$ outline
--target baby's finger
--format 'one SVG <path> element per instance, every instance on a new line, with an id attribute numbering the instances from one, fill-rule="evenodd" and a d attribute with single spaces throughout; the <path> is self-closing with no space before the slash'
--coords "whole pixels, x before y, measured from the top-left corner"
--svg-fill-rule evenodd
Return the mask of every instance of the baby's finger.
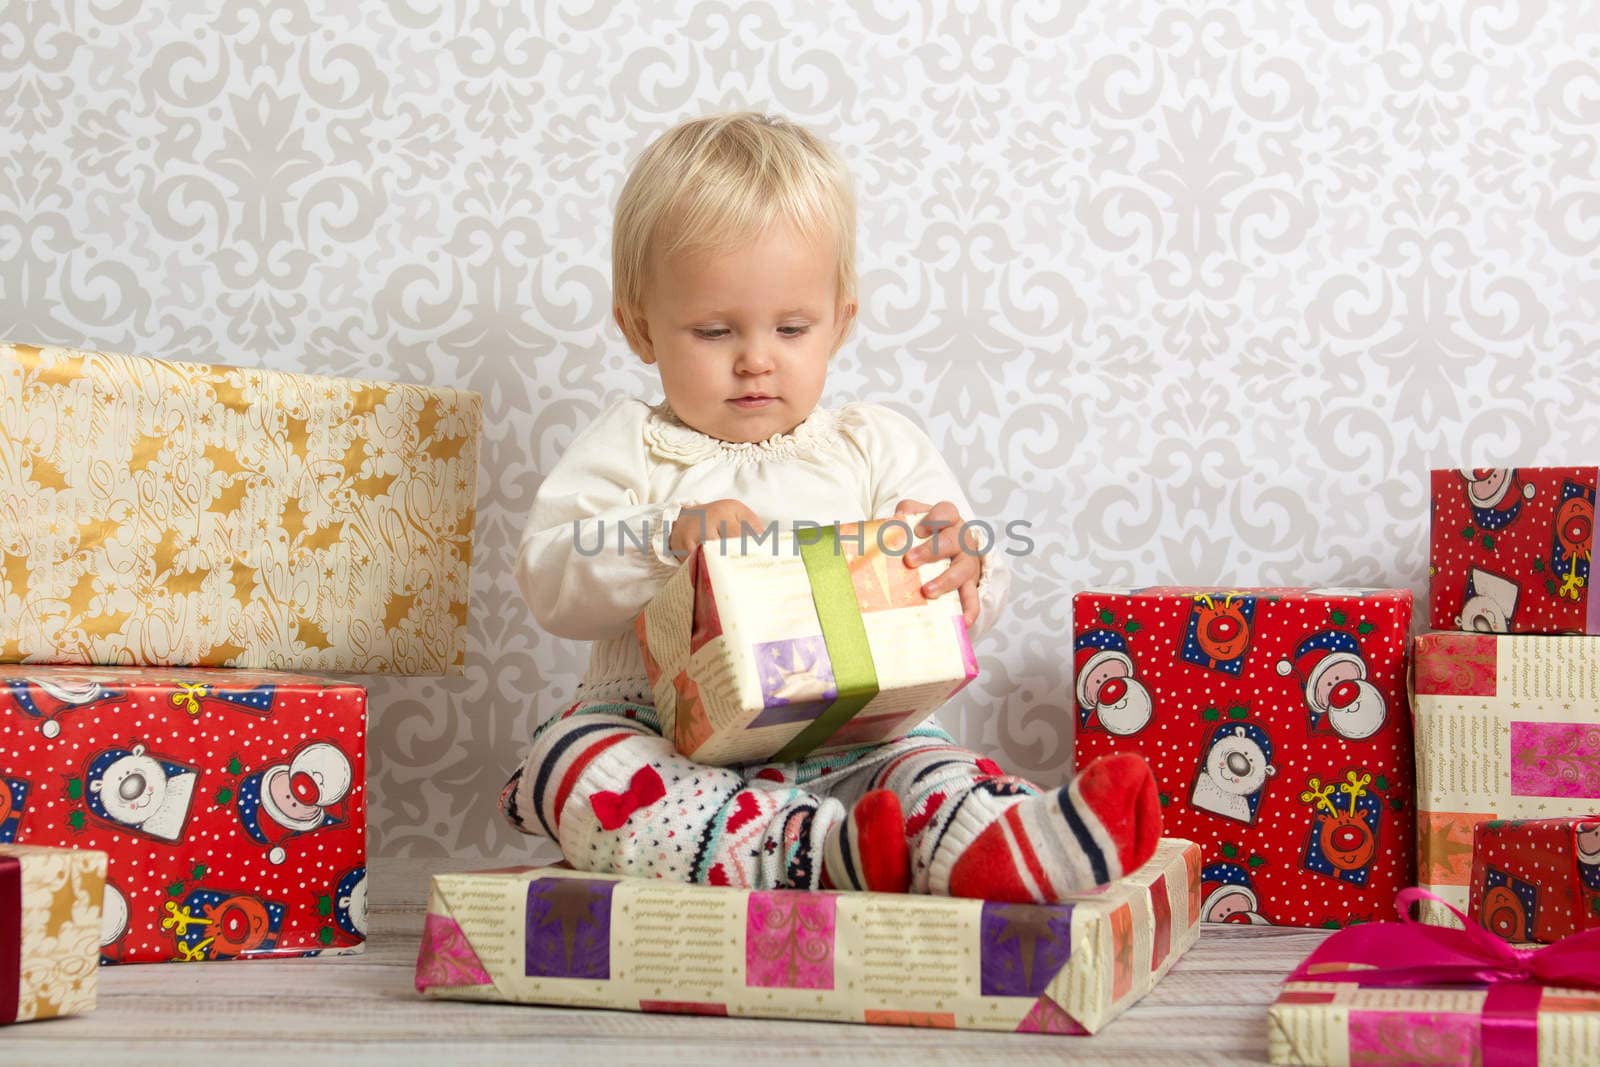
<path id="1" fill-rule="evenodd" d="M 963 616 L 969 630 L 975 625 L 980 613 L 978 592 L 976 580 L 961 584 L 958 590 L 963 611 Z"/>
<path id="2" fill-rule="evenodd" d="M 930 509 L 930 505 L 911 498 L 904 498 L 896 503 L 893 515 L 898 516 L 911 513 L 925 512 Z"/>
<path id="3" fill-rule="evenodd" d="M 952 538 L 955 528 L 961 524 L 962 519 L 956 506 L 953 502 L 946 500 L 938 503 L 927 509 L 927 513 L 914 529 L 917 536 L 926 537 L 940 534 L 938 539 L 941 543 Z M 944 530 L 950 530 L 951 534 L 943 534 Z"/>
<path id="4" fill-rule="evenodd" d="M 963 554 L 954 560 L 946 570 L 923 586 L 923 595 L 931 599 L 968 582 L 976 582 L 979 569 L 977 557 Z"/>

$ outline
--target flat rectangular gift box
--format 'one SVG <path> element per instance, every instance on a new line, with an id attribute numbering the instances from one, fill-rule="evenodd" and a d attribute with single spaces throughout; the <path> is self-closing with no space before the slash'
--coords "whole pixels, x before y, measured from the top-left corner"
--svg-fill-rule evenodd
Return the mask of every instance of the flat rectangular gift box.
<path id="1" fill-rule="evenodd" d="M 464 663 L 481 402 L 476 394 L 451 389 L 203 365 L 0 341 L 0 421 L 21 431 L 0 434 L 0 495 L 11 501 L 0 521 L 0 660 L 84 664 L 205 665 L 350 673 L 457 674 Z"/>
<path id="2" fill-rule="evenodd" d="M 1488 989 L 1480 987 L 1364 988 L 1348 982 L 1289 981 L 1269 1011 L 1268 1048 L 1270 1063 L 1340 1067 L 1487 1067 L 1492 1064 L 1552 1067 L 1600 1063 L 1600 992 L 1558 988 Z"/>
<path id="3" fill-rule="evenodd" d="M 1395 892 L 1414 878 L 1413 755 L 1406 683 L 1412 596 L 1407 590 L 1153 588 L 1088 590 L 1074 597 L 1077 767 L 1112 752 L 1136 752 L 1149 762 L 1160 790 L 1167 832 L 1200 843 L 1205 858 L 1203 911 L 1206 921 L 1331 928 L 1388 914 Z"/>
<path id="4" fill-rule="evenodd" d="M 437 875 L 433 880 L 416 977 L 417 990 L 436 997 L 626 1010 L 1030 1032 L 1093 1034 L 1155 986 L 1198 936 L 1199 850 L 1188 841 L 1163 840 L 1151 862 L 1121 881 L 1055 906 L 1013 905 L 919 895 L 743 890 L 542 869 Z"/>
<path id="5" fill-rule="evenodd" d="M 912 569 L 902 561 L 917 514 L 775 535 L 741 552 L 735 540 L 703 543 L 636 618 L 636 629 L 664 734 L 696 761 L 720 765 L 771 758 L 783 761 L 896 738 L 916 727 L 978 674 L 957 592 L 927 599 L 920 587 L 949 566 L 943 559 Z"/>
<path id="6" fill-rule="evenodd" d="M 1594 543 L 1594 508 L 1599 468 L 1590 466 L 1434 470 L 1431 479 L 1430 620 L 1433 629 L 1484 632 L 1543 633 L 1600 633 L 1600 597 L 1589 577 Z"/>
<path id="7" fill-rule="evenodd" d="M 1592 818 L 1580 819 L 1489 820 L 1474 827 L 1469 918 L 1509 941 L 1551 944 L 1584 930 L 1600 929 L 1600 804 L 1597 800 Z"/>
<path id="8" fill-rule="evenodd" d="M 366 937 L 365 690 L 349 683 L 294 674 L 210 669 L 0 666 L 0 842 L 99 850 L 109 856 L 100 954 L 108 963 L 222 960 L 357 951 Z"/>
<path id="9" fill-rule="evenodd" d="M 1417 739 L 1418 883 L 1458 909 L 1468 908 L 1476 824 L 1491 819 L 1584 818 L 1600 808 L 1600 637 L 1504 635 L 1441 632 L 1418 635 L 1415 643 L 1414 714 Z M 1430 921 L 1455 926 L 1455 920 L 1440 908 L 1425 903 L 1422 914 Z"/>
<path id="10" fill-rule="evenodd" d="M 102 851 L 50 849 L 0 843 L 0 1025 L 85 1013 L 95 1008 L 103 898 L 107 857 Z"/>

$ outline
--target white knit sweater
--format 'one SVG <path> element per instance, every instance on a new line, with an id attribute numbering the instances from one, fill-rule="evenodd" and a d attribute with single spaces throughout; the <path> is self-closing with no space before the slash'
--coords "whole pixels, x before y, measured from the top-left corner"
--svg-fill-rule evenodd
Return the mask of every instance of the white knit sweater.
<path id="1" fill-rule="evenodd" d="M 896 502 L 909 497 L 931 505 L 948 498 L 967 520 L 977 519 L 959 483 L 924 432 L 908 418 L 875 403 L 851 403 L 837 409 L 818 408 L 791 432 L 753 443 L 727 442 L 698 432 L 678 419 L 664 401 L 653 406 L 635 398 L 615 404 L 578 433 L 539 487 L 523 537 L 517 570 L 520 587 L 540 626 L 556 636 L 592 641 L 590 664 L 575 699 L 653 702 L 632 624 L 635 616 L 682 562 L 667 552 L 661 524 L 675 521 L 681 508 L 725 498 L 741 499 L 762 521 L 834 523 L 892 516 Z M 997 539 L 984 560 L 974 638 L 994 623 L 1003 602 L 1009 578 L 1005 524 L 990 518 Z M 618 551 L 618 525 L 629 530 Z M 647 548 L 638 547 L 648 521 Z M 778 550 L 790 551 L 787 536 Z"/>

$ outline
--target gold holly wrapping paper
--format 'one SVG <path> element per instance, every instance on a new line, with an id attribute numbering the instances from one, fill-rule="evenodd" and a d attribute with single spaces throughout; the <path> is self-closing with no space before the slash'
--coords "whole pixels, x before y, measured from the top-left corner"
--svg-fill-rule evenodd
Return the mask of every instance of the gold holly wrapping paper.
<path id="1" fill-rule="evenodd" d="M 635 628 L 664 734 L 684 753 L 702 763 L 721 765 L 771 758 L 779 762 L 894 739 L 914 729 L 979 673 L 956 591 L 927 599 L 920 588 L 949 566 L 943 559 L 909 569 L 902 561 L 920 514 L 774 535 L 740 553 L 736 540 L 701 545 L 636 617 Z"/>
<path id="2" fill-rule="evenodd" d="M 1464 912 L 1469 906 L 1474 828 L 1480 820 L 1584 817 L 1600 810 L 1600 637 L 1474 634 L 1438 631 L 1416 637 L 1412 703 L 1416 738 L 1419 884 Z M 1443 907 L 1424 901 L 1422 918 L 1441 925 L 1460 925 Z"/>
<path id="3" fill-rule="evenodd" d="M 95 1006 L 101 935 L 102 907 L 107 858 L 104 852 L 0 844 L 0 881 L 20 878 L 20 943 L 11 940 L 19 930 L 15 914 L 6 914 L 17 902 L 10 897 L 8 887 L 0 883 L 0 1024 L 86 1013 Z"/>
<path id="4" fill-rule="evenodd" d="M 1200 850 L 1193 842 L 1167 838 L 1147 865 L 1111 886 L 1055 906 L 1026 906 L 917 895 L 744 890 L 595 875 L 560 868 L 435 875 L 416 974 L 417 990 L 438 997 L 658 1012 L 1074 1034 L 1095 1033 L 1152 988 L 1199 936 Z"/>
<path id="5" fill-rule="evenodd" d="M 452 389 L 341 379 L 0 342 L 0 512 L 0 661 L 96 664 L 195 665 L 353 673 L 458 674 L 464 662 L 481 403 L 477 394 Z"/>
<path id="6" fill-rule="evenodd" d="M 1533 987 L 1514 996 L 1510 1011 L 1504 1001 L 1506 990 L 1481 987 L 1369 988 L 1342 982 L 1289 981 L 1269 1011 L 1268 1050 L 1270 1063 L 1333 1067 L 1395 1065 L 1418 1067 L 1477 1067 L 1499 1062 L 1542 1067 L 1600 1063 L 1600 993 L 1573 989 Z M 1527 1024 L 1509 1037 L 1492 1033 L 1492 1027 L 1517 1021 Z"/>

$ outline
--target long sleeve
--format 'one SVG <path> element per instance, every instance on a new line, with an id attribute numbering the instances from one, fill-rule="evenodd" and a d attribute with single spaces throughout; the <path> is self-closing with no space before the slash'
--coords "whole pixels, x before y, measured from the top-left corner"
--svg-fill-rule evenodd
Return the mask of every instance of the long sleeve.
<path id="1" fill-rule="evenodd" d="M 648 500 L 648 475 L 641 433 L 649 408 L 641 401 L 631 400 L 614 405 L 578 434 L 538 488 L 522 540 L 517 567 L 518 584 L 540 627 L 555 635 L 578 640 L 601 640 L 626 632 L 636 614 L 681 564 L 665 548 L 662 531 L 689 501 L 661 503 Z M 629 534 L 619 538 L 620 527 Z"/>
<path id="2" fill-rule="evenodd" d="M 926 434 L 911 420 L 880 404 L 857 403 L 844 408 L 842 426 L 868 463 L 871 481 L 871 517 L 892 517 L 897 502 L 908 497 L 932 505 L 947 499 L 954 503 L 965 521 L 983 521 L 983 517 L 975 515 L 960 482 Z M 983 558 L 979 582 L 979 617 L 970 634 L 975 639 L 995 624 L 1004 603 L 1011 579 L 1003 548 L 1005 531 L 989 521 L 994 538 Z"/>

